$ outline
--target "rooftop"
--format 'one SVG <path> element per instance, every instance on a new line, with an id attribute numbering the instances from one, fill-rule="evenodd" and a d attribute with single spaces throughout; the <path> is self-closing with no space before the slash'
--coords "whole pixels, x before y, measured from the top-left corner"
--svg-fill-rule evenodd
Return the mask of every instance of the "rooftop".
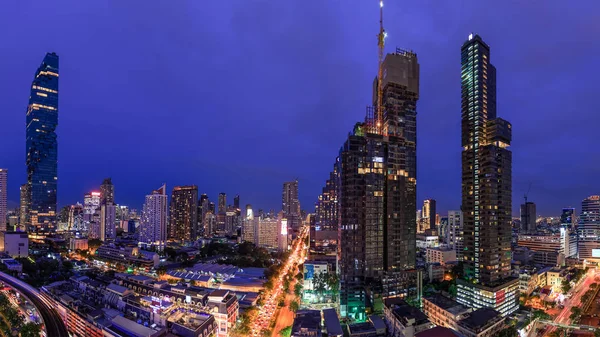
<path id="1" fill-rule="evenodd" d="M 321 316 L 321 312 L 318 310 L 302 310 L 297 312 L 293 323 L 292 330 L 292 334 L 296 334 L 303 330 L 313 330 L 320 331 Z"/>
<path id="2" fill-rule="evenodd" d="M 328 335 L 331 336 L 343 335 L 343 331 L 340 322 L 339 318 L 335 309 L 331 308 L 322 310 L 324 322 Z"/>
<path id="3" fill-rule="evenodd" d="M 415 335 L 415 337 L 462 337 L 462 335 L 456 331 L 452 329 L 444 327 L 438 326 L 421 332 L 420 332 Z"/>
<path id="4" fill-rule="evenodd" d="M 441 308 L 442 309 L 447 311 L 455 315 L 469 310 L 470 309 L 453 300 L 440 294 L 437 294 L 432 296 L 424 297 L 424 299 Z"/>
<path id="5" fill-rule="evenodd" d="M 500 312 L 490 308 L 480 308 L 470 313 L 467 317 L 463 319 L 458 322 L 459 325 L 474 331 L 480 330 L 492 325 L 502 319 Z"/>

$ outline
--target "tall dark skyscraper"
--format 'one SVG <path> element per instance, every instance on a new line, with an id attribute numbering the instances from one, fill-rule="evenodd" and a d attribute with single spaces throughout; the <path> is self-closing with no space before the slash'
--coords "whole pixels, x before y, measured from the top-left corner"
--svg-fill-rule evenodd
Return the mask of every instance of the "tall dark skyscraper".
<path id="1" fill-rule="evenodd" d="M 227 200 L 226 193 L 222 192 L 220 192 L 218 198 L 218 214 L 225 214 L 227 210 Z"/>
<path id="2" fill-rule="evenodd" d="M 298 196 L 298 180 L 288 182 L 283 183 L 282 203 L 282 210 L 285 215 L 294 214 L 300 214 L 300 206 Z"/>
<path id="3" fill-rule="evenodd" d="M 340 307 L 341 315 L 360 321 L 365 319 L 365 308 L 367 304 L 367 288 L 371 290 L 371 295 L 378 297 L 397 296 L 411 297 L 417 294 L 418 273 L 415 268 L 416 260 L 416 106 L 419 95 L 419 64 L 415 53 L 397 48 L 396 53 L 387 54 L 382 62 L 382 78 L 375 80 L 373 100 L 376 107 L 367 109 L 367 116 L 364 123 L 357 123 L 341 149 L 332 174 L 318 203 L 316 225 L 339 229 Z M 381 95 L 381 115 L 376 114 L 379 91 Z M 328 210 L 330 201 L 334 201 L 337 210 Z"/>
<path id="4" fill-rule="evenodd" d="M 535 234 L 537 231 L 536 218 L 537 220 L 536 209 L 536 204 L 532 202 L 527 202 L 520 205 L 520 216 L 521 224 L 520 233 L 527 234 Z"/>
<path id="5" fill-rule="evenodd" d="M 59 57 L 54 53 L 47 53 L 37 71 L 33 79 L 26 116 L 26 157 L 28 193 L 28 208 L 30 213 L 28 219 L 36 229 L 54 229 L 56 222 L 57 200 L 57 137 L 56 130 L 58 123 L 58 95 Z"/>
<path id="6" fill-rule="evenodd" d="M 110 205 L 114 204 L 114 186 L 112 182 L 111 178 L 108 178 L 104 179 L 100 187 L 101 198 L 100 201 L 101 204 L 108 204 Z"/>
<path id="7" fill-rule="evenodd" d="M 239 194 L 234 197 L 234 203 L 233 205 L 234 209 L 240 209 L 240 198 Z"/>
<path id="8" fill-rule="evenodd" d="M 512 154 L 508 148 L 511 141 L 511 123 L 496 117 L 496 70 L 490 59 L 490 48 L 480 36 L 471 34 L 461 48 L 462 146 L 462 202 L 464 237 L 464 280 L 458 280 L 458 301 L 470 307 L 491 307 L 506 315 L 515 311 L 518 307 L 518 279 L 509 278 L 511 268 Z"/>
<path id="9" fill-rule="evenodd" d="M 168 232 L 169 239 L 185 241 L 193 241 L 197 239 L 198 213 L 198 190 L 197 186 L 193 185 L 191 186 L 177 186 L 173 188 L 171 202 L 171 217 Z"/>

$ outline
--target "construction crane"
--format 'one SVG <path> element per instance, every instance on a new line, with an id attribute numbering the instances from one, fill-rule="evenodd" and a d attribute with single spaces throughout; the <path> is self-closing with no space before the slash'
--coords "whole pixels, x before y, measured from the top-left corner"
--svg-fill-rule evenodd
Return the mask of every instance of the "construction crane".
<path id="1" fill-rule="evenodd" d="M 527 204 L 528 195 L 530 191 L 531 187 L 532 184 L 530 183 L 528 187 L 528 189 L 524 196 L 525 204 Z"/>
<path id="2" fill-rule="evenodd" d="M 385 39 L 387 36 L 383 26 L 383 0 L 380 0 L 380 30 L 378 36 L 378 51 L 379 55 L 378 64 L 378 80 L 377 91 L 376 114 L 376 127 L 377 133 L 382 134 L 383 122 L 383 90 L 382 86 L 383 68 L 384 49 L 385 43 Z"/>

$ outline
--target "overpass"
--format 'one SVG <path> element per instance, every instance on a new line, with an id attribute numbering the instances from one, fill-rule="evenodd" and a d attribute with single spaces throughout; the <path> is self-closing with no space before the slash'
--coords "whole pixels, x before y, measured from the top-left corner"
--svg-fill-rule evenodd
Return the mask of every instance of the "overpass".
<path id="1" fill-rule="evenodd" d="M 0 280 L 17 291 L 36 307 L 42 319 L 46 336 L 55 337 L 69 337 L 67 329 L 62 319 L 58 313 L 53 307 L 52 302 L 47 299 L 45 294 L 40 293 L 39 291 L 28 284 L 20 280 L 2 272 L 0 272 Z"/>

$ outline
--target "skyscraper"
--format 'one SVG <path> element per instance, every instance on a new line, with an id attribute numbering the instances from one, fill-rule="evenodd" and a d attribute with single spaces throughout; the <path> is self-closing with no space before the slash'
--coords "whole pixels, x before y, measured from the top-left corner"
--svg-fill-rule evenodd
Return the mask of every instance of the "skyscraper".
<path id="1" fill-rule="evenodd" d="M 227 200 L 226 193 L 222 192 L 220 192 L 218 198 L 218 214 L 225 214 L 227 210 Z"/>
<path id="2" fill-rule="evenodd" d="M 511 123 L 496 117 L 496 70 L 490 60 L 490 49 L 480 36 L 471 34 L 461 49 L 462 136 L 462 204 L 464 236 L 464 280 L 458 280 L 458 301 L 470 307 L 492 307 L 507 316 L 518 308 L 518 279 L 510 279 L 511 262 L 512 152 L 508 149 L 511 139 Z"/>
<path id="3" fill-rule="evenodd" d="M 55 53 L 47 53 L 37 71 L 33 79 L 26 116 L 26 159 L 28 182 L 28 211 L 33 214 L 28 217 L 38 229 L 54 229 L 56 221 L 57 201 L 57 139 L 56 128 L 58 124 L 58 93 L 59 59 Z"/>
<path id="4" fill-rule="evenodd" d="M 436 227 L 436 201 L 432 199 L 425 199 L 423 205 L 423 218 L 425 218 L 427 228 L 423 228 L 426 229 L 435 229 Z"/>
<path id="5" fill-rule="evenodd" d="M 574 225 L 576 223 L 575 218 L 575 208 L 564 208 L 562 209 L 561 218 L 561 225 L 570 227 Z"/>
<path id="6" fill-rule="evenodd" d="M 463 253 L 464 249 L 463 242 L 463 217 L 461 211 L 448 211 L 448 222 L 446 234 L 446 241 L 449 246 L 454 248 L 456 252 L 457 261 L 463 261 Z"/>
<path id="7" fill-rule="evenodd" d="M 101 204 L 114 204 L 114 186 L 112 182 L 111 178 L 107 178 L 105 179 L 104 179 L 100 187 L 100 193 L 101 195 L 100 200 Z"/>
<path id="8" fill-rule="evenodd" d="M 28 184 L 24 184 L 20 186 L 20 205 L 19 224 L 20 230 L 26 231 L 30 223 L 29 220 L 29 205 L 30 193 Z"/>
<path id="9" fill-rule="evenodd" d="M 600 262 L 600 196 L 596 195 L 592 195 L 583 200 L 577 230 L 578 238 L 577 242 L 579 259 L 593 260 L 596 262 Z"/>
<path id="10" fill-rule="evenodd" d="M 239 194 L 234 197 L 234 203 L 233 205 L 234 209 L 239 210 L 240 208 L 240 198 Z"/>
<path id="11" fill-rule="evenodd" d="M 7 190 L 8 174 L 8 170 L 0 168 L 0 231 L 7 231 Z"/>
<path id="12" fill-rule="evenodd" d="M 169 238 L 171 239 L 183 241 L 194 241 L 197 237 L 198 215 L 198 190 L 197 186 L 194 185 L 190 186 L 177 186 L 173 188 L 171 200 L 171 216 L 169 228 Z"/>
<path id="13" fill-rule="evenodd" d="M 419 95 L 419 66 L 416 53 L 398 49 L 395 53 L 387 54 L 382 62 L 381 78 L 375 78 L 373 99 L 375 108 L 368 108 L 365 123 L 357 123 L 341 149 L 336 162 L 335 175 L 336 197 L 338 208 L 339 226 L 340 310 L 342 316 L 360 320 L 365 319 L 365 308 L 367 301 L 367 286 L 377 296 L 416 296 L 419 273 L 415 270 L 416 262 L 416 105 Z M 381 108 L 378 107 L 379 92 L 381 96 Z"/>
<path id="14" fill-rule="evenodd" d="M 300 208 L 298 196 L 298 180 L 288 182 L 284 182 L 283 186 L 282 203 L 282 208 L 284 215 L 295 214 L 300 214 Z"/>
<path id="15" fill-rule="evenodd" d="M 521 225 L 520 232 L 523 234 L 535 234 L 537 231 L 536 219 L 537 219 L 536 211 L 536 207 L 535 203 L 531 202 L 527 202 L 520 205 L 520 215 Z"/>
<path id="16" fill-rule="evenodd" d="M 139 238 L 139 245 L 143 247 L 155 247 L 160 251 L 164 250 L 167 237 L 167 220 L 168 212 L 167 208 L 168 198 L 166 192 L 166 185 L 162 185 L 159 189 L 155 190 L 149 195 L 146 196 L 139 228 L 140 237 Z M 195 199 L 197 203 L 197 193 Z"/>
<path id="17" fill-rule="evenodd" d="M 103 203 L 100 207 L 100 241 L 111 241 L 116 239 L 116 205 L 108 203 Z"/>

